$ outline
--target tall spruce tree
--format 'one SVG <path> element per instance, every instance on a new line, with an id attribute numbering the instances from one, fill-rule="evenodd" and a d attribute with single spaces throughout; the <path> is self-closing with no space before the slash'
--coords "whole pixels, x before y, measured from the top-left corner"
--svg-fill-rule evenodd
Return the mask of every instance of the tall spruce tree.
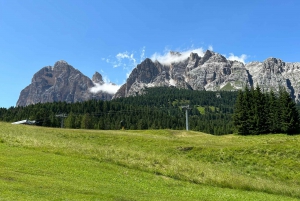
<path id="1" fill-rule="evenodd" d="M 273 90 L 271 90 L 266 96 L 267 100 L 266 101 L 266 108 L 267 116 L 266 123 L 268 128 L 268 132 L 271 133 L 279 133 L 280 131 L 280 125 L 279 112 L 280 108 L 278 103 L 278 99 L 275 94 Z"/>
<path id="2" fill-rule="evenodd" d="M 257 134 L 266 133 L 268 130 L 266 122 L 267 118 L 266 107 L 266 98 L 264 93 L 262 93 L 260 87 L 257 85 L 253 93 L 253 98 L 254 116 L 254 125 L 253 134 Z"/>
<path id="3" fill-rule="evenodd" d="M 251 89 L 250 91 L 247 85 L 244 90 L 245 91 L 239 91 L 237 99 L 233 116 L 233 123 L 237 129 L 238 133 L 239 134 L 246 135 L 251 134 L 252 126 L 253 122 L 251 124 L 251 121 L 253 121 L 253 115 L 254 112 L 252 106 L 252 96 Z"/>
<path id="4" fill-rule="evenodd" d="M 245 102 L 246 104 L 244 93 L 240 90 L 238 93 L 237 99 L 236 101 L 235 108 L 233 116 L 233 123 L 237 130 L 238 134 L 246 134 L 248 129 L 246 123 L 247 119 L 245 107 Z"/>
<path id="5" fill-rule="evenodd" d="M 262 93 L 260 88 L 257 85 L 256 89 L 251 88 L 250 90 L 246 87 L 244 91 L 240 91 L 238 95 L 233 116 L 233 123 L 237 130 L 239 134 L 245 135 L 252 134 L 277 133 L 281 132 L 289 134 L 295 133 L 299 131 L 299 114 L 295 103 L 288 92 L 284 88 L 280 88 L 278 97 L 277 98 L 273 91 L 269 93 Z"/>
<path id="6" fill-rule="evenodd" d="M 279 100 L 278 98 L 279 111 L 280 127 L 282 132 L 290 134 L 296 133 L 299 128 L 299 114 L 297 110 L 295 102 L 292 99 L 287 91 L 282 87 L 281 87 L 279 91 Z"/>

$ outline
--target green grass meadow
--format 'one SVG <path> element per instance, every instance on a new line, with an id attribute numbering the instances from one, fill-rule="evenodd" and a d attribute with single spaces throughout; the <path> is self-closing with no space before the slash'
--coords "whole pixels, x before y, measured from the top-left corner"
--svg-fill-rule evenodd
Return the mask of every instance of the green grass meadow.
<path id="1" fill-rule="evenodd" d="M 0 122 L 0 201 L 5 200 L 113 200 L 117 201 L 144 200 L 240 200 L 300 200 L 300 136 L 274 135 L 250 136 L 227 135 L 223 136 L 216 136 L 191 131 L 157 130 L 133 131 L 76 130 L 20 125 L 16 125 Z"/>

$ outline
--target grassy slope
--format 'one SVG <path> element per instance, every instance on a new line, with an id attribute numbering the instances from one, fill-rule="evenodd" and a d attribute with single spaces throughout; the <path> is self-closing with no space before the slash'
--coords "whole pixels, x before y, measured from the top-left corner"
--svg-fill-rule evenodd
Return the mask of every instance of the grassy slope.
<path id="1" fill-rule="evenodd" d="M 252 136 L 246 137 L 230 135 L 226 136 L 213 136 L 200 133 L 168 130 L 148 131 L 99 131 L 58 129 L 29 126 L 15 125 L 0 122 L 0 200 L 98 200 L 242 200 L 297 200 L 300 196 L 300 163 L 299 159 L 300 153 L 299 144 L 300 136 L 273 135 L 269 136 Z"/>

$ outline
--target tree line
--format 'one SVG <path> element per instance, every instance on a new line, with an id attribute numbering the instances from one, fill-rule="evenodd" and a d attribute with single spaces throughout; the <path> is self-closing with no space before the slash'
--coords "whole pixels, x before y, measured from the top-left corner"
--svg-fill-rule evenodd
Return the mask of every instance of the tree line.
<path id="1" fill-rule="evenodd" d="M 271 133 L 282 133 L 293 134 L 299 132 L 299 113 L 296 104 L 293 100 L 288 92 L 284 88 L 280 88 L 278 94 L 276 94 L 272 91 L 263 94 L 261 90 L 258 85 L 255 89 L 246 87 L 244 91 L 239 91 L 236 102 L 233 117 L 233 123 L 238 133 L 244 135 L 262 134 Z"/>
<path id="2" fill-rule="evenodd" d="M 271 133 L 286 133 L 290 134 L 299 132 L 299 116 L 297 106 L 286 90 L 281 88 L 277 95 L 272 91 L 268 93 L 262 93 L 260 87 L 252 88 L 246 88 L 242 91 L 236 92 L 222 91 L 218 92 L 206 91 L 195 91 L 183 89 L 160 87 L 155 88 L 146 88 L 143 94 L 135 97 L 120 98 L 109 101 L 95 100 L 91 100 L 83 102 L 69 103 L 64 102 L 40 103 L 23 107 L 0 108 L 0 121 L 12 122 L 27 119 L 36 121 L 38 125 L 50 127 L 61 127 L 61 119 L 56 115 L 61 114 L 66 114 L 64 121 L 64 127 L 78 129 L 97 129 L 110 130 L 123 128 L 132 130 L 155 129 L 169 129 L 184 130 L 186 126 L 185 123 L 185 113 L 181 106 L 189 105 L 189 126 L 190 130 L 199 131 L 216 135 L 228 134 L 237 132 L 238 134 L 247 135 Z"/>
<path id="3" fill-rule="evenodd" d="M 157 88 L 147 88 L 142 95 L 131 97 L 114 99 L 110 101 L 92 100 L 83 102 L 71 103 L 60 102 L 48 103 L 40 103 L 23 107 L 0 108 L 0 120 L 10 122 L 26 119 L 36 120 L 39 125 L 53 127 L 60 127 L 60 118 L 56 117 L 57 114 L 65 113 L 68 117 L 64 119 L 64 125 L 66 128 L 85 129 L 120 129 L 122 123 L 125 129 L 177 129 L 181 130 L 185 129 L 185 113 L 180 106 L 186 105 L 190 105 L 189 116 L 189 127 L 191 130 L 200 131 L 217 135 L 233 133 L 234 128 L 232 122 L 233 108 L 237 96 L 237 92 L 227 92 L 195 91 L 183 89 L 159 87 Z"/>

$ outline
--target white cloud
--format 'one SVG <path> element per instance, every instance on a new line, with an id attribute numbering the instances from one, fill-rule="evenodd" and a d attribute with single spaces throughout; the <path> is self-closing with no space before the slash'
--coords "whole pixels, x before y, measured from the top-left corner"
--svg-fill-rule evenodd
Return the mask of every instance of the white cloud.
<path id="1" fill-rule="evenodd" d="M 213 46 L 211 45 L 209 45 L 208 50 L 213 51 Z"/>
<path id="2" fill-rule="evenodd" d="M 245 64 L 246 63 L 246 59 L 249 57 L 245 54 L 240 55 L 242 56 L 235 56 L 232 52 L 231 54 L 230 52 L 229 57 L 227 57 L 227 60 L 230 60 L 235 61 L 233 60 L 239 61 Z M 226 58 L 226 55 L 225 56 Z"/>
<path id="3" fill-rule="evenodd" d="M 104 92 L 110 93 L 111 94 L 115 94 L 121 86 L 122 85 L 118 85 L 111 83 L 111 81 L 107 78 L 109 77 L 103 76 L 103 78 L 104 84 L 100 85 L 99 83 L 94 83 L 95 86 L 89 89 L 91 93 L 94 93 L 95 94 L 101 91 Z"/>
<path id="4" fill-rule="evenodd" d="M 101 91 L 106 92 L 111 94 L 115 94 L 120 87 L 120 85 L 115 85 L 111 83 L 105 83 L 101 85 L 97 83 L 96 82 L 94 87 L 90 88 L 90 92 L 95 94 Z"/>
<path id="5" fill-rule="evenodd" d="M 137 65 L 136 58 L 135 58 L 133 53 L 129 53 L 126 51 L 127 52 L 119 53 L 114 57 L 117 59 L 109 58 L 102 58 L 106 63 L 110 64 L 115 68 L 123 66 L 126 69 L 127 64 L 125 63 L 130 63 L 132 65 Z"/>
<path id="6" fill-rule="evenodd" d="M 200 56 L 202 56 L 204 55 L 204 51 L 203 48 L 198 48 L 196 49 L 192 49 L 186 50 L 182 52 L 180 52 L 180 55 L 174 54 L 173 54 L 169 51 L 163 55 L 162 55 L 158 53 L 153 54 L 151 58 L 152 61 L 156 61 L 156 60 L 163 64 L 170 64 L 175 62 L 179 62 L 184 60 L 188 58 L 192 52 L 195 53 L 196 53 Z"/>
<path id="7" fill-rule="evenodd" d="M 117 59 L 119 64 L 121 65 L 119 66 L 123 65 L 122 61 L 123 59 L 127 59 L 131 62 L 132 62 L 133 65 L 136 65 L 136 60 L 133 53 L 123 52 L 125 53 L 118 53 L 116 56 Z"/>
<path id="8" fill-rule="evenodd" d="M 138 65 L 138 61 L 139 59 L 140 64 L 145 58 L 146 47 L 144 47 L 140 50 L 140 54 L 137 56 L 134 55 L 137 53 L 133 52 L 129 52 L 127 51 L 118 53 L 115 57 L 116 58 L 112 58 L 110 57 L 109 59 L 103 58 L 101 59 L 112 65 L 114 69 L 115 68 L 122 67 L 125 72 L 126 76 L 126 78 L 128 78 L 133 69 Z"/>
<path id="9" fill-rule="evenodd" d="M 131 52 L 126 51 L 122 53 L 118 53 L 116 56 L 117 61 L 115 63 L 116 67 L 118 67 L 122 66 L 124 68 L 122 69 L 126 71 L 126 79 L 129 77 L 132 71 L 138 64 L 137 60 L 138 61 L 139 59 L 139 63 L 143 62 L 145 60 L 146 56 L 146 48 L 144 45 L 144 47 L 140 49 L 139 55 L 135 56 L 135 53 L 133 52 L 129 53 Z"/>

